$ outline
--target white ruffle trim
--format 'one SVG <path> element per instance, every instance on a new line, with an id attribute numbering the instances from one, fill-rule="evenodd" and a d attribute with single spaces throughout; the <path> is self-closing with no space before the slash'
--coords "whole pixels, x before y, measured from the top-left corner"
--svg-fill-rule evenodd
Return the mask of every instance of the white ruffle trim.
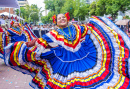
<path id="1" fill-rule="evenodd" d="M 52 40 L 54 41 L 52 42 L 54 42 L 59 45 L 60 45 L 66 49 L 67 50 L 73 52 L 75 52 L 79 50 L 81 46 L 81 45 L 80 41 L 77 46 L 76 46 L 74 50 L 72 47 L 69 47 L 64 44 L 64 42 L 56 40 L 50 33 L 45 34 Z"/>
<path id="2" fill-rule="evenodd" d="M 37 47 L 39 51 L 37 53 L 39 54 L 43 52 L 44 52 L 45 49 L 46 48 L 41 45 L 36 41 L 35 44 Z"/>

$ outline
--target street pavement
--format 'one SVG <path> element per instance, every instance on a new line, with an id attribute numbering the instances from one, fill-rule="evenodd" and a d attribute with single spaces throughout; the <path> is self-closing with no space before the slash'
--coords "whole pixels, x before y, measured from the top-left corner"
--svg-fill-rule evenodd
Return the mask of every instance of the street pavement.
<path id="1" fill-rule="evenodd" d="M 33 89 L 29 84 L 29 83 L 32 79 L 33 78 L 29 75 L 24 74 L 13 69 L 5 65 L 4 60 L 0 59 L 0 89 Z"/>
<path id="2" fill-rule="evenodd" d="M 2 59 L 0 59 L 0 89 L 33 89 L 29 84 L 29 83 L 32 79 L 32 77 L 30 75 L 24 74 L 13 69 L 5 65 L 4 60 Z M 52 47 L 56 47 L 58 45 L 53 43 L 52 43 L 48 44 L 52 46 Z M 42 52 L 44 53 L 48 51 L 50 51 L 50 49 L 47 49 Z"/>

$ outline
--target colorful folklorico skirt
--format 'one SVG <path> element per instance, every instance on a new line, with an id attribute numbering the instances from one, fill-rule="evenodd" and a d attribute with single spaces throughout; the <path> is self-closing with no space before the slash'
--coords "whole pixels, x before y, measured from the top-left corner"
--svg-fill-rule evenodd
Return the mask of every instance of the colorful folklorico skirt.
<path id="1" fill-rule="evenodd" d="M 63 42 L 62 38 L 59 38 L 63 36 L 57 36 L 58 33 L 53 31 L 46 34 L 46 36 L 50 38 L 53 42 L 58 44 L 58 46 L 54 48 L 51 48 L 50 51 L 43 53 L 38 53 L 28 49 L 28 48 L 24 42 L 18 42 L 8 45 L 5 49 L 5 62 L 7 66 L 9 66 L 14 69 L 23 73 L 28 74 L 32 76 L 32 80 L 29 84 L 35 89 L 130 89 L 130 53 L 129 55 L 130 49 L 130 40 L 128 36 L 110 20 L 104 17 L 92 17 L 89 22 L 87 34 L 85 35 L 85 39 L 76 43 L 77 45 L 74 44 L 75 46 L 73 50 L 70 45 L 65 45 L 68 43 Z M 42 46 L 46 46 L 45 40 L 44 42 L 43 40 L 42 45 Z M 78 38 L 78 34 L 76 37 Z"/>

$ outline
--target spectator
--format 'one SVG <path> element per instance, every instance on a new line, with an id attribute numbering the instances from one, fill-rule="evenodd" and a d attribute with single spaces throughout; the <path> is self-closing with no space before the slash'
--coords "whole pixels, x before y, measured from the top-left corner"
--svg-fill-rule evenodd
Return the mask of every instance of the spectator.
<path id="1" fill-rule="evenodd" d="M 37 25 L 34 25 L 32 29 L 35 30 L 37 30 Z"/>

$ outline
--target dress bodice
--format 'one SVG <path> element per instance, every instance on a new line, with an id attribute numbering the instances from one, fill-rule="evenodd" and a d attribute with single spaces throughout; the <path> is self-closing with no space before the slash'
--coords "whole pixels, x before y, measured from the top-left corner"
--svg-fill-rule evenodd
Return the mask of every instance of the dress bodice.
<path id="1" fill-rule="evenodd" d="M 59 45 L 60 46 L 64 47 L 66 50 L 74 52 L 78 51 L 81 46 L 81 40 L 84 36 L 85 37 L 86 34 L 88 29 L 87 28 L 86 26 L 82 26 L 80 27 L 77 25 L 71 25 L 71 26 L 61 29 L 53 30 L 48 33 L 47 34 L 42 36 L 42 38 L 48 42 L 49 44 L 49 42 L 53 42 Z"/>

